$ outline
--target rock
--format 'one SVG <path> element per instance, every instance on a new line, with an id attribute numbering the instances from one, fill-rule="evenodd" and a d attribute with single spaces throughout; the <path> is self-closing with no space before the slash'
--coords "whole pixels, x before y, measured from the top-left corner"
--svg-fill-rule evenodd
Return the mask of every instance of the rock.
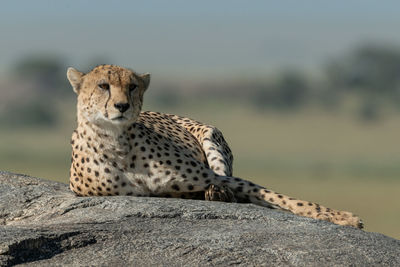
<path id="1" fill-rule="evenodd" d="M 338 226 L 330 223 L 306 218 L 249 204 L 243 204 L 157 198 L 141 198 L 120 196 L 112 197 L 77 197 L 69 190 L 67 185 L 22 175 L 0 171 L 0 266 L 20 265 L 39 266 L 72 265 L 146 266 L 155 265 L 179 266 L 214 265 L 251 265 L 284 266 L 288 265 L 303 266 L 351 265 L 358 266 L 400 266 L 400 241 L 377 233 L 369 233 L 349 227 Z"/>

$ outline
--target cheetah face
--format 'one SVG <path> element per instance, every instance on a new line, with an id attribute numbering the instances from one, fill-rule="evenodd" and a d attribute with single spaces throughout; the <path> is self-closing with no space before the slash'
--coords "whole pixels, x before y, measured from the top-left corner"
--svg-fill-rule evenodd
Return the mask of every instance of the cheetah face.
<path id="1" fill-rule="evenodd" d="M 73 68 L 69 68 L 67 72 L 67 76 L 74 90 L 78 96 L 78 118 L 82 116 L 85 120 L 98 125 L 105 125 L 118 126 L 130 124 L 136 121 L 140 113 L 143 100 L 143 95 L 149 84 L 150 78 L 150 74 L 146 74 L 140 75 L 129 69 L 111 65 L 102 65 L 95 68 L 90 72 L 86 74 L 80 72 Z"/>

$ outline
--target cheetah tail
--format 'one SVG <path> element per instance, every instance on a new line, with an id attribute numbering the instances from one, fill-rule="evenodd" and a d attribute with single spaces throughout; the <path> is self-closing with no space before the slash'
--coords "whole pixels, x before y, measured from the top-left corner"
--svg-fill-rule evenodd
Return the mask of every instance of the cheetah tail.
<path id="1" fill-rule="evenodd" d="M 230 188 L 239 199 L 244 199 L 252 203 L 270 208 L 276 208 L 291 212 L 297 215 L 328 221 L 341 225 L 347 225 L 362 229 L 363 228 L 363 224 L 360 218 L 347 211 L 337 211 L 312 202 L 301 200 L 278 193 L 237 177 L 224 177 L 220 176 L 222 184 Z"/>

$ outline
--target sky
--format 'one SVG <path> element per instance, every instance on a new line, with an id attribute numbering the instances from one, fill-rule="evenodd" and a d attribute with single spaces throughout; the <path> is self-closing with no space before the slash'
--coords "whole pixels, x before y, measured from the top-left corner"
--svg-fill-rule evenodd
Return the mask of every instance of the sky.
<path id="1" fill-rule="evenodd" d="M 125 1 L 83 0 L 79 1 L 23 0 L 4 0 L 0 10 L 0 74 L 6 74 L 12 65 L 25 56 L 49 54 L 58 55 L 69 65 L 82 69 L 93 63 L 110 63 L 130 67 L 140 72 L 150 72 L 173 77 L 182 76 L 194 77 L 228 75 L 243 73 L 263 74 L 286 68 L 299 68 L 305 70 L 316 70 L 329 60 L 347 53 L 358 46 L 368 43 L 400 45 L 400 35 L 398 31 L 400 24 L 400 1 L 390 1 L 349 0 L 325 1 L 240 1 L 234 0 L 206 1 Z"/>

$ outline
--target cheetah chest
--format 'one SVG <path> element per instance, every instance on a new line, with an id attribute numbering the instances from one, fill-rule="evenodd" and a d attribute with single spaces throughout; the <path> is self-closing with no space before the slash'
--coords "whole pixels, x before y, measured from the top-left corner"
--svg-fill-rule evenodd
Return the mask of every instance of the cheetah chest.
<path id="1" fill-rule="evenodd" d="M 180 128 L 176 128 L 167 132 L 153 126 L 148 127 L 144 124 L 139 123 L 131 126 L 114 140 L 107 136 L 97 135 L 87 136 L 89 130 L 77 129 L 73 136 L 73 155 L 71 167 L 71 189 L 80 195 L 116 195 L 157 196 L 167 192 L 173 183 L 186 179 L 188 175 L 199 174 L 208 170 L 203 151 L 197 141 Z"/>

